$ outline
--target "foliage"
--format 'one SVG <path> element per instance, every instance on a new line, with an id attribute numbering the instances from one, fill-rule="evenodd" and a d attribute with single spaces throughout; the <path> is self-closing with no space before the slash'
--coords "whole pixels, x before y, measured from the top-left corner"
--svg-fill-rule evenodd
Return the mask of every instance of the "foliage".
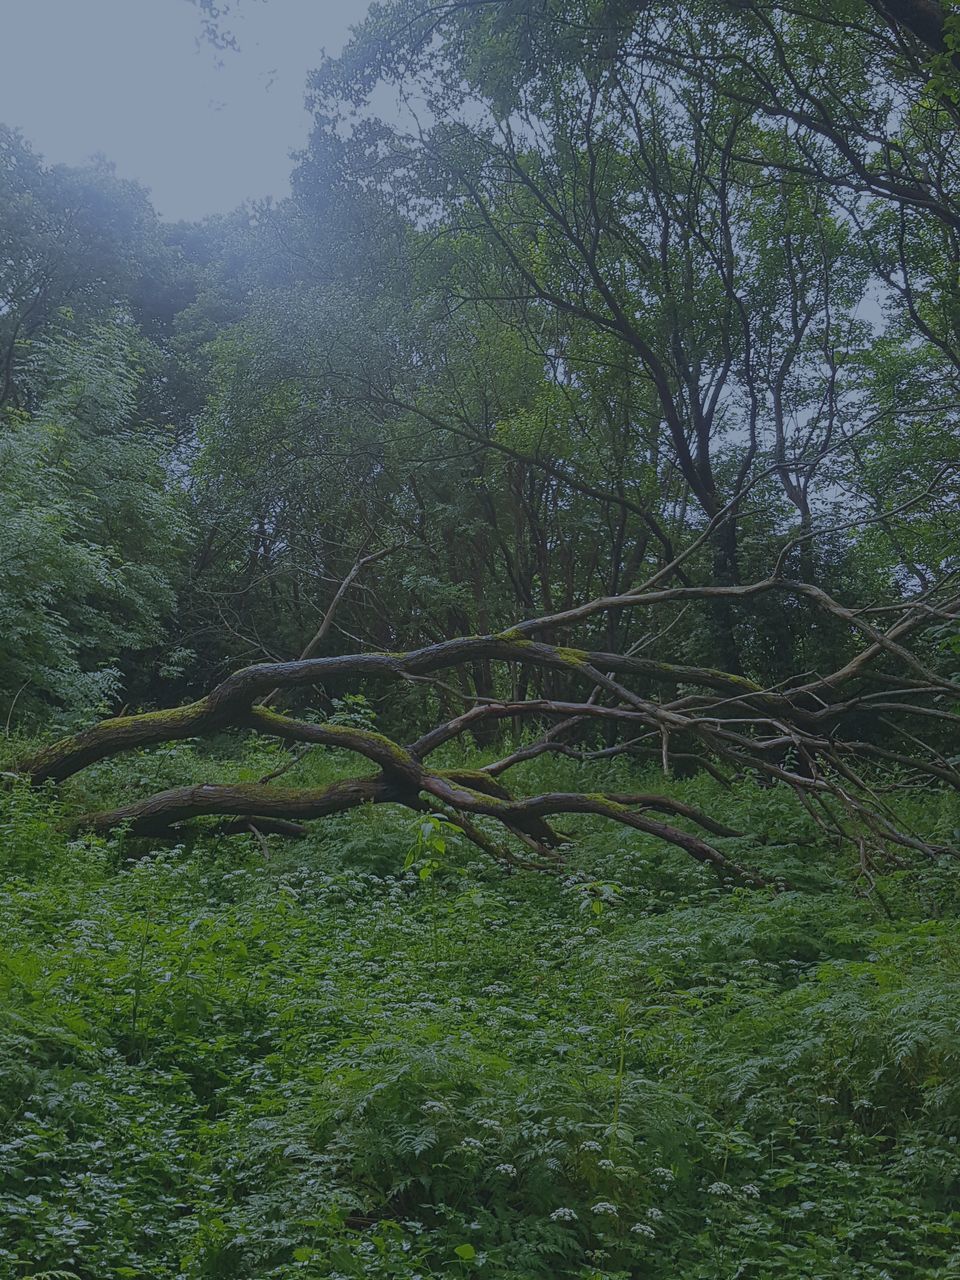
<path id="1" fill-rule="evenodd" d="M 116 305 L 135 294 L 140 280 L 155 269 L 160 250 L 157 219 L 142 188 L 118 179 L 104 160 L 87 168 L 47 167 L 18 132 L 0 125 L 0 407 L 30 407 L 32 399 L 27 372 L 33 345 L 55 327 L 66 309 L 82 323 L 101 321 Z"/>
<path id="2" fill-rule="evenodd" d="M 0 127 L 0 910 L 0 1280 L 415 1280 L 476 1275 L 506 1280 L 955 1280 L 960 1274 L 960 984 L 958 844 L 957 649 L 960 180 L 957 5 L 689 0 L 663 5 L 594 0 L 384 0 L 309 80 L 314 126 L 284 201 L 191 225 L 161 227 L 143 192 L 109 169 L 48 167 L 18 134 Z M 294 724 L 250 702 L 233 721 L 213 698 L 153 722 L 211 735 L 101 759 L 58 790 L 26 787 L 12 769 L 56 733 L 112 712 L 118 751 L 139 740 L 135 710 L 193 699 L 241 664 L 358 652 L 362 678 L 260 690 L 268 705 L 299 700 L 301 755 L 241 732 Z M 104 839 L 71 835 L 75 818 L 136 795 L 228 782 L 321 788 L 354 775 L 345 740 L 384 769 L 385 803 L 337 814 L 319 830 L 200 820 L 162 843 L 125 826 Z M 723 856 L 763 873 L 748 892 L 636 828 L 590 826 L 564 808 L 562 833 L 525 813 L 495 829 L 496 781 L 457 817 L 446 801 L 504 751 L 528 752 L 511 776 L 528 795 L 573 792 L 606 817 L 641 786 L 657 794 L 690 842 L 693 805 Z M 629 694 L 604 675 L 563 739 L 544 741 L 515 704 L 586 698 L 584 649 L 636 660 Z M 534 666 L 528 619 L 622 595 L 649 580 L 663 608 L 596 607 Z M 459 773 L 429 779 L 403 743 L 472 707 L 497 713 L 433 757 Z M 472 635 L 497 654 L 422 674 L 397 654 Z M 479 858 L 497 832 L 540 851 L 550 876 Z M 231 50 L 233 0 L 194 0 L 206 36 Z M 853 789 L 852 820 L 854 839 L 830 840 L 828 804 Z M 655 776 L 615 744 L 617 714 L 642 735 L 628 748 L 663 763 Z M 787 593 L 730 594 L 777 576 L 801 581 Z M 405 108 L 392 122 L 375 114 L 390 94 Z"/>
<path id="3" fill-rule="evenodd" d="M 294 851 L 204 838 L 127 863 L 123 843 L 67 842 L 50 798 L 18 789 L 3 796 L 2 1025 L 0 1274 L 11 1278 L 63 1269 L 82 1278 L 343 1276 L 650 1277 L 945 1277 L 955 1274 L 960 1123 L 955 1026 L 960 1006 L 955 930 L 960 893 L 953 867 L 879 876 L 872 898 L 850 892 L 855 866 L 828 881 L 807 818 L 786 795 L 743 782 L 722 800 L 724 818 L 761 807 L 771 844 L 751 855 L 814 877 L 817 893 L 721 893 L 709 873 L 636 834 L 612 829 L 577 843 L 563 883 L 474 861 L 431 821 L 408 869 L 409 827 L 386 811 L 345 816 Z M 722 790 L 703 775 L 674 787 L 694 804 Z M 533 762 L 560 789 L 581 765 Z M 957 823 L 956 807 L 931 794 L 927 821 Z M 581 909 L 598 883 L 614 887 L 601 914 Z M 337 763 L 309 757 L 297 767 L 314 779 Z M 203 771 L 188 745 L 171 769 Z M 240 773 L 267 769 L 263 754 L 247 758 Z M 108 771 L 98 786 L 121 785 Z"/>
<path id="4" fill-rule="evenodd" d="M 31 379 L 38 389 L 35 413 L 17 412 L 0 431 L 0 516 L 5 532 L 5 551 L 0 564 L 0 706 L 21 722 L 51 702 L 73 716 L 101 715 L 119 694 L 132 657 L 155 645 L 173 601 L 173 563 L 181 530 L 176 503 L 168 489 L 162 440 L 135 419 L 138 378 L 134 335 L 121 320 L 75 335 L 52 335 L 38 350 Z"/>

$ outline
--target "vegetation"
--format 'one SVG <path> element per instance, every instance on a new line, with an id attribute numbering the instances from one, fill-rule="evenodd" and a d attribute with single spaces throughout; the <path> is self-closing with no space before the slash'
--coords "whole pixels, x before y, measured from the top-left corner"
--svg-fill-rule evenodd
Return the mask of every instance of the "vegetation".
<path id="1" fill-rule="evenodd" d="M 710 871 L 636 832 L 578 824 L 563 879 L 502 871 L 454 832 L 428 830 L 388 807 L 340 816 L 297 845 L 203 836 L 130 862 L 122 841 L 68 841 L 50 798 L 19 789 L 5 797 L 4 944 L 2 1274 L 14 1277 L 59 1268 L 84 1276 L 192 1277 L 641 1276 L 952 1277 L 958 1268 L 957 927 L 960 892 L 954 862 L 866 881 L 819 842 L 817 828 L 790 796 L 745 780 L 729 791 L 707 775 L 666 788 L 741 824 L 748 815 L 770 841 L 749 855 L 799 885 L 794 892 L 727 891 Z M 142 786 L 206 774 L 211 762 L 188 744 L 97 770 L 100 802 L 142 770 Z M 530 789 L 635 783 L 632 767 L 548 760 L 525 765 Z M 327 754 L 303 760 L 295 780 L 316 785 L 349 769 L 349 761 Z M 957 807 L 945 800 L 923 806 L 930 836 L 957 827 Z M 276 767 L 278 753 L 246 749 L 235 776 L 253 778 Z"/>
<path id="2" fill-rule="evenodd" d="M 171 226 L 109 168 L 49 168 L 20 135 L 0 128 L 0 712 L 3 729 L 0 948 L 0 1278 L 39 1280 L 470 1276 L 588 1280 L 960 1277 L 957 1060 L 960 815 L 960 13 L 933 0 L 762 3 L 751 0 L 387 0 L 310 79 L 314 128 L 285 202 Z M 228 49 L 230 6 L 197 1 L 205 35 Z"/>

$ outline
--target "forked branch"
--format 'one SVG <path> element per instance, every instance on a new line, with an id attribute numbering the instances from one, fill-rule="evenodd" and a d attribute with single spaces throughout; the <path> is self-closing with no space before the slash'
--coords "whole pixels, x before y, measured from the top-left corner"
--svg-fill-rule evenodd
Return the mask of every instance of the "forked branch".
<path id="1" fill-rule="evenodd" d="M 125 826 L 137 834 L 163 835 L 196 818 L 217 816 L 228 820 L 220 829 L 301 832 L 303 823 L 369 803 L 395 803 L 418 811 L 433 804 L 455 812 L 473 842 L 509 862 L 519 858 L 490 837 L 482 823 L 492 821 L 535 854 L 538 867 L 555 867 L 563 840 L 547 820 L 563 813 L 606 818 L 649 834 L 748 884 L 766 884 L 764 876 L 734 861 L 690 826 L 719 840 L 738 834 L 710 816 L 665 795 L 553 793 L 517 798 L 498 779 L 522 760 L 552 749 L 578 754 L 560 735 L 582 734 L 602 722 L 619 738 L 599 755 L 623 753 L 651 741 L 711 768 L 753 772 L 771 783 L 787 784 L 809 805 L 837 804 L 847 815 L 850 839 L 867 830 L 873 839 L 934 857 L 948 850 L 899 825 L 865 775 L 872 761 L 927 777 L 930 785 L 960 787 L 960 771 L 923 731 L 956 737 L 957 715 L 941 703 L 960 694 L 957 682 L 934 666 L 929 645 L 917 652 L 906 647 L 929 628 L 960 617 L 960 596 L 904 601 L 881 631 L 874 611 L 848 609 L 817 587 L 772 577 L 746 586 L 639 589 L 520 624 L 500 634 L 461 637 L 404 653 L 363 653 L 254 665 L 236 672 L 204 697 L 180 708 L 109 719 L 54 744 L 20 764 L 19 772 L 33 782 L 62 781 L 98 761 L 146 746 L 238 728 L 290 742 L 344 750 L 364 759 L 379 772 L 312 790 L 253 784 L 214 784 L 173 789 L 79 820 L 78 826 L 102 832 Z M 838 670 L 766 688 L 729 672 L 618 653 L 563 647 L 530 637 L 578 624 L 603 613 L 727 599 L 744 604 L 769 593 L 790 594 L 863 639 L 863 647 Z M 558 672 L 583 698 L 486 700 L 430 729 L 406 746 L 370 729 L 299 720 L 265 706 L 266 698 L 335 678 L 413 680 L 481 659 Z M 513 754 L 473 772 L 435 769 L 426 762 L 437 749 L 490 720 L 554 727 Z M 872 726 L 883 731 L 880 743 L 864 731 Z M 681 826 L 650 817 L 651 811 L 668 816 Z"/>

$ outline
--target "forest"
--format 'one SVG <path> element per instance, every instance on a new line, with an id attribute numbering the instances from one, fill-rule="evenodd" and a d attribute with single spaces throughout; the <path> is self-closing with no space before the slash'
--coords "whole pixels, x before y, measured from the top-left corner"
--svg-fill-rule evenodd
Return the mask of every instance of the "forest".
<path id="1" fill-rule="evenodd" d="M 291 195 L 189 223 L 162 220 L 146 190 L 101 159 L 79 168 L 49 162 L 20 130 L 0 131 L 0 1280 L 539 1280 L 960 1280 L 960 2 L 924 0 L 381 0 L 308 78 L 309 141 L 292 159 Z M 199 39 L 230 50 L 232 5 L 193 0 Z"/>

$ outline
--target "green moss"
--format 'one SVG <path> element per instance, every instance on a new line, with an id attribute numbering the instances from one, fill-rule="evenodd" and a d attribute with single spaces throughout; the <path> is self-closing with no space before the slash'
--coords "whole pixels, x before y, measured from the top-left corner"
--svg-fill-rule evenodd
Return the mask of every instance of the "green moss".
<path id="1" fill-rule="evenodd" d="M 612 800 L 603 793 L 587 793 L 584 798 L 589 801 L 603 806 L 606 811 L 615 814 L 621 812 L 629 812 L 628 807 Z"/>
<path id="2" fill-rule="evenodd" d="M 703 668 L 711 675 L 718 679 L 737 686 L 751 692 L 762 692 L 761 686 L 745 677 L 736 675 L 722 670 Z"/>
<path id="3" fill-rule="evenodd" d="M 206 700 L 201 700 L 181 707 L 159 710 L 126 717 L 120 717 L 103 722 L 103 727 L 114 728 L 140 724 L 149 725 L 180 725 L 187 721 L 192 721 L 206 710 Z"/>
<path id="4" fill-rule="evenodd" d="M 506 642 L 512 645 L 520 647 L 532 647 L 534 642 L 523 635 L 519 630 L 514 628 L 496 634 L 494 638 L 497 640 Z"/>
<path id="5" fill-rule="evenodd" d="M 492 782 L 493 780 L 481 770 L 475 769 L 462 768 L 446 772 L 443 776 L 447 777 L 452 781 L 458 784 L 463 783 L 465 785 L 471 782 Z"/>
<path id="6" fill-rule="evenodd" d="M 588 663 L 590 656 L 588 652 L 583 650 L 567 647 L 556 647 L 555 652 L 560 659 L 567 664 L 580 666 Z"/>
<path id="7" fill-rule="evenodd" d="M 389 755 L 399 767 L 407 768 L 413 763 L 412 758 L 405 749 L 381 733 L 372 730 L 332 724 L 313 726 L 328 739 L 329 746 L 342 742 L 344 749 L 362 752 L 363 744 L 373 748 L 381 755 Z M 259 731 L 267 733 L 274 732 L 278 736 L 288 737 L 295 724 L 285 716 L 267 708 L 261 707 L 256 709 L 254 724 Z"/>
<path id="8" fill-rule="evenodd" d="M 398 765 L 407 767 L 413 763 L 412 757 L 405 749 L 387 737 L 377 732 L 369 730 L 347 730 L 362 742 L 366 742 L 392 757 Z"/>
<path id="9" fill-rule="evenodd" d="M 555 646 L 551 650 L 564 664 L 569 665 L 581 666 L 588 662 L 590 656 L 587 651 L 571 647 Z M 537 643 L 525 637 L 518 630 L 514 629 L 498 633 L 495 638 L 508 643 L 517 648 L 528 649 L 539 647 Z"/>
<path id="10" fill-rule="evenodd" d="M 473 788 L 461 781 L 459 778 L 448 778 L 448 780 L 455 788 L 473 799 L 486 805 L 501 808 L 509 807 L 512 802 L 500 796 Z"/>

